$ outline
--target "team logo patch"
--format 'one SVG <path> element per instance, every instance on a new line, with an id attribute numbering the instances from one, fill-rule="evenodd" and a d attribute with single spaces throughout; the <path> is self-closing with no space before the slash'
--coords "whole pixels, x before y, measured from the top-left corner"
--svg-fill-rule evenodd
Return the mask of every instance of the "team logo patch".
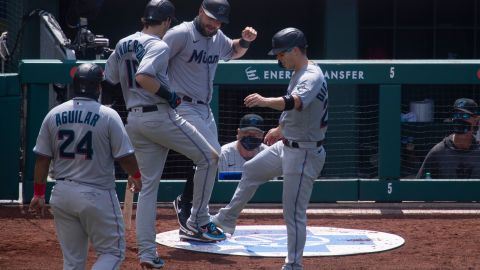
<path id="1" fill-rule="evenodd" d="M 188 242 L 179 240 L 178 230 L 175 230 L 157 234 L 156 242 L 166 246 L 194 251 L 212 253 L 231 255 L 268 257 L 286 257 L 287 253 L 287 234 L 286 227 L 282 225 L 253 225 L 249 226 L 237 226 L 234 235 L 228 238 L 224 241 L 213 243 L 206 243 L 191 241 Z M 304 252 L 304 256 L 330 256 L 349 255 L 379 252 L 393 249 L 402 246 L 405 242 L 402 237 L 392 234 L 381 232 L 365 230 L 360 230 L 326 227 L 307 227 L 307 237 Z"/>

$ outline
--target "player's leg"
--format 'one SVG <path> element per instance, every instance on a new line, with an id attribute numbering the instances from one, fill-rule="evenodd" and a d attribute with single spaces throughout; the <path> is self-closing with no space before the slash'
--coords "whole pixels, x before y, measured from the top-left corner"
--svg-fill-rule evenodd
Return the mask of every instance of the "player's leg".
<path id="1" fill-rule="evenodd" d="M 201 133 L 211 146 L 213 146 L 220 154 L 221 147 L 218 141 L 218 136 L 217 127 L 212 113 L 209 107 L 205 105 L 188 103 L 182 103 L 177 109 L 177 113 L 191 124 Z M 187 169 L 187 174 L 186 181 L 183 192 L 174 202 L 174 205 L 180 225 L 184 224 L 190 215 L 191 211 L 193 197 L 194 181 L 193 181 L 195 170 L 190 170 L 190 165 Z M 195 166 L 192 161 L 192 168 L 196 167 Z"/>
<path id="2" fill-rule="evenodd" d="M 84 270 L 86 266 L 88 251 L 88 237 L 78 217 L 72 213 L 71 205 L 75 207 L 81 205 L 83 202 L 79 198 L 79 194 L 71 182 L 63 182 L 58 181 L 53 189 L 50 201 L 50 205 L 53 213 L 57 236 L 62 250 L 63 258 L 63 269 L 74 270 L 80 269 Z"/>
<path id="3" fill-rule="evenodd" d="M 238 217 L 245 206 L 253 196 L 260 185 L 272 179 L 277 176 L 281 175 L 282 171 L 282 164 L 281 160 L 283 145 L 282 141 L 277 143 L 256 155 L 255 157 L 245 163 L 243 169 L 242 177 L 229 204 L 223 208 L 219 210 L 218 214 L 212 217 L 212 221 L 226 232 L 232 234 L 234 232 Z"/>
<path id="4" fill-rule="evenodd" d="M 191 215 L 187 222 L 188 229 L 194 229 L 206 225 L 211 222 L 208 209 L 208 205 L 216 176 L 218 164 L 218 157 L 219 153 L 211 146 L 200 132 L 191 124 L 170 110 L 169 115 L 170 125 L 164 127 L 165 137 L 158 139 L 163 141 L 167 147 L 186 156 L 194 162 L 197 166 L 194 178 L 194 189 Z M 208 231 L 216 231 L 212 228 L 209 228 Z"/>
<path id="5" fill-rule="evenodd" d="M 284 218 L 287 227 L 288 243 L 288 253 L 283 269 L 303 269 L 302 258 L 306 240 L 306 229 L 307 217 L 306 212 L 311 195 L 315 179 L 318 177 L 323 167 L 325 159 L 325 152 L 322 147 L 318 149 L 300 149 L 284 147 L 284 154 L 282 162 L 284 176 L 283 185 L 283 194 L 282 198 Z"/>
<path id="6" fill-rule="evenodd" d="M 138 250 L 138 254 L 141 263 L 159 261 L 154 265 L 163 265 L 163 262 L 159 260 L 155 242 L 156 232 L 155 222 L 156 218 L 156 207 L 159 182 L 161 177 L 168 152 L 169 149 L 152 141 L 150 137 L 155 137 L 162 131 L 163 119 L 164 115 L 160 115 L 154 112 L 141 114 L 131 113 L 129 115 L 126 130 L 135 149 L 135 153 L 142 176 L 142 189 L 138 197 L 136 213 L 136 231 Z"/>
<path id="7" fill-rule="evenodd" d="M 88 187 L 81 193 L 88 202 L 81 210 L 79 214 L 83 224 L 97 255 L 97 259 L 92 268 L 93 270 L 110 269 L 118 269 L 125 257 L 125 235 L 123 218 L 119 202 L 115 190 L 102 190 Z M 96 196 L 92 196 L 89 194 L 96 194 Z"/>

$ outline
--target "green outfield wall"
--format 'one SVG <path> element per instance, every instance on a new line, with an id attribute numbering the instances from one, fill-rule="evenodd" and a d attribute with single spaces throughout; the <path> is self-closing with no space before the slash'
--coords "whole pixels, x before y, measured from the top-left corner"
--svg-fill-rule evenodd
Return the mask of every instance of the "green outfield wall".
<path id="1" fill-rule="evenodd" d="M 322 69 L 329 85 L 347 86 L 352 85 L 379 85 L 378 98 L 379 102 L 378 153 L 378 179 L 320 179 L 315 183 L 311 202 L 354 201 L 362 200 L 387 201 L 419 200 L 430 201 L 480 201 L 479 180 L 457 181 L 436 181 L 400 180 L 400 113 L 402 84 L 412 84 L 475 85 L 480 83 L 480 61 L 472 60 L 461 61 L 457 60 L 407 61 L 349 60 L 316 61 Z M 64 62 L 56 60 L 23 60 L 20 65 L 18 79 L 23 90 L 26 124 L 22 131 L 24 140 L 23 145 L 25 152 L 25 165 L 22 173 L 25 186 L 23 194 L 25 201 L 29 201 L 32 194 L 32 188 L 34 157 L 32 151 L 41 122 L 48 111 L 48 101 L 49 83 L 67 83 L 71 82 L 70 71 L 76 62 Z M 218 93 L 224 85 L 260 86 L 265 85 L 286 85 L 292 73 L 280 68 L 275 61 L 239 61 L 220 63 L 214 83 L 216 91 L 212 106 L 214 113 L 218 115 Z M 252 201 L 257 202 L 281 202 L 282 181 L 271 181 L 260 188 Z M 158 201 L 170 201 L 183 190 L 183 180 L 161 182 Z M 212 197 L 212 202 L 228 202 L 236 187 L 237 182 L 217 182 Z M 355 101 L 351 96 L 353 90 L 342 92 L 340 87 L 334 93 L 330 92 L 329 105 L 348 104 Z M 356 151 L 339 148 L 330 147 L 327 154 L 333 159 L 342 159 L 337 153 L 341 152 L 355 159 Z M 341 131 L 342 125 L 333 121 L 329 123 L 329 132 Z M 125 181 L 118 180 L 118 196 L 122 199 Z M 98 61 L 102 66 L 105 61 Z"/>

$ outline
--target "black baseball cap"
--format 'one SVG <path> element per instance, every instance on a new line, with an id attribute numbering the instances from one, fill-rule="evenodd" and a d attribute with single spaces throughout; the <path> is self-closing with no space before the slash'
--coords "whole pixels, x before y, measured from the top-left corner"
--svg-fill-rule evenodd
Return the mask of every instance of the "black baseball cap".
<path id="1" fill-rule="evenodd" d="M 478 115 L 479 114 L 478 105 L 474 100 L 467 98 L 461 98 L 456 100 L 455 100 L 453 108 L 454 111 L 460 111 L 474 115 Z"/>
<path id="2" fill-rule="evenodd" d="M 263 128 L 264 119 L 260 116 L 256 114 L 246 114 L 241 118 L 239 128 L 241 131 L 254 130 L 261 132 L 264 132 L 262 128 Z"/>

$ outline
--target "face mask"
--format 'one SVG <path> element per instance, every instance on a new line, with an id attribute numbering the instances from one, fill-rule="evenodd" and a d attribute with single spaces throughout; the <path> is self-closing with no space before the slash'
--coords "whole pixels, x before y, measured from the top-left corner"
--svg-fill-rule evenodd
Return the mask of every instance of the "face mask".
<path id="1" fill-rule="evenodd" d="M 472 129 L 472 125 L 468 122 L 461 119 L 454 119 L 453 122 L 453 132 L 456 134 L 465 134 L 471 130 Z"/>
<path id="2" fill-rule="evenodd" d="M 259 147 L 263 140 L 263 139 L 250 136 L 246 136 L 246 137 L 241 138 L 240 142 L 241 144 L 246 150 L 251 151 Z"/>

